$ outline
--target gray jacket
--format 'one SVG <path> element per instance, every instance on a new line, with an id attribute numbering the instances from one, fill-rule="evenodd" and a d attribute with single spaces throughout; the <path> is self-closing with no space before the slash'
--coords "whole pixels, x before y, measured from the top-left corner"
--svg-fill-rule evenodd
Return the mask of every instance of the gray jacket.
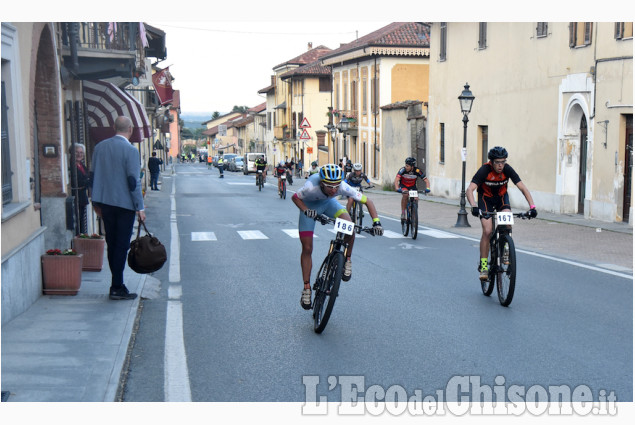
<path id="1" fill-rule="evenodd" d="M 140 178 L 140 160 L 139 151 L 123 136 L 117 135 L 96 144 L 92 159 L 92 201 L 135 211 L 143 210 L 144 206 Z"/>

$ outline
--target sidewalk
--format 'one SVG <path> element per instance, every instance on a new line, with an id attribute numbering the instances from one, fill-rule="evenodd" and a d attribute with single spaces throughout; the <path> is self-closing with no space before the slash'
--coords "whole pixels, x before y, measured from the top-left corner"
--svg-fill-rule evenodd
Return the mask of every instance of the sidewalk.
<path id="1" fill-rule="evenodd" d="M 1 388 L 4 402 L 8 395 L 8 401 L 116 401 L 121 374 L 125 367 L 127 355 L 141 296 L 151 298 L 158 281 L 150 276 L 137 274 L 126 268 L 124 279 L 130 291 L 141 295 L 133 301 L 112 301 L 108 299 L 110 272 L 106 260 L 102 272 L 83 272 L 81 289 L 77 296 L 42 296 L 27 311 L 4 326 L 1 332 Z M 518 222 L 514 227 L 514 238 L 518 248 L 583 262 L 607 269 L 632 274 L 633 256 L 632 228 L 628 224 L 600 222 L 573 215 L 561 215 L 539 212 L 539 219 Z M 470 228 L 455 228 L 459 201 L 423 195 L 420 202 L 420 226 L 433 228 L 475 239 L 474 264 L 477 260 L 477 242 L 481 233 L 480 223 L 469 214 Z M 400 214 L 399 193 L 370 190 L 366 194 L 373 200 L 384 221 L 398 218 Z M 433 243 L 434 240 L 421 235 L 417 243 Z M 163 194 L 155 191 L 150 197 Z"/>

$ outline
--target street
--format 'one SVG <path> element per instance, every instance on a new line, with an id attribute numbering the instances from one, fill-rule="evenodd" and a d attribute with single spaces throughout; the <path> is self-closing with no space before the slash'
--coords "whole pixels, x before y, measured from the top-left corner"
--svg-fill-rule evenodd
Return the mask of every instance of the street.
<path id="1" fill-rule="evenodd" d="M 523 239 L 516 239 L 518 269 L 516 293 L 509 309 L 499 305 L 495 291 L 490 298 L 482 295 L 476 269 L 478 242 L 447 231 L 427 227 L 425 213 L 421 215 L 418 239 L 403 238 L 398 220 L 378 212 L 386 232 L 385 237 L 359 236 L 354 245 L 352 280 L 342 283 L 331 319 L 322 335 L 314 333 L 311 312 L 301 309 L 300 243 L 297 234 L 298 211 L 290 198 L 306 181 L 296 178 L 284 201 L 278 197 L 274 178 L 270 175 L 262 193 L 257 190 L 254 175 L 226 172 L 224 180 L 203 164 L 175 164 L 175 175 L 165 170 L 160 191 L 146 197 L 147 226 L 168 248 L 168 263 L 152 276 L 162 282 L 159 297 L 142 300 L 142 310 L 125 386 L 124 401 L 305 402 L 309 391 L 335 402 L 349 397 L 342 382 L 355 381 L 360 398 L 371 385 L 388 389 L 397 384 L 409 395 L 420 389 L 424 396 L 444 390 L 446 401 L 457 401 L 461 395 L 445 389 L 455 376 L 480 377 L 481 385 L 525 386 L 589 386 L 595 401 L 602 390 L 622 401 L 632 401 L 633 333 L 632 279 L 524 253 Z M 313 280 L 334 235 L 331 225 L 316 224 L 313 257 Z"/>

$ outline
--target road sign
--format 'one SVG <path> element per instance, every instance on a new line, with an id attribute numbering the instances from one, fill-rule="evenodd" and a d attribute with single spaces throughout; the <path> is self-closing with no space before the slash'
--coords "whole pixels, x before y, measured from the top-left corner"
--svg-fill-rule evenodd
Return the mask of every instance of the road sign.
<path id="1" fill-rule="evenodd" d="M 300 125 L 300 128 L 309 128 L 312 126 L 309 123 L 307 118 L 305 117 L 304 117 Z"/>
<path id="2" fill-rule="evenodd" d="M 309 140 L 311 139 L 306 129 L 303 129 L 300 138 L 302 140 Z"/>
<path id="3" fill-rule="evenodd" d="M 307 152 L 308 154 L 312 154 L 313 152 L 313 148 L 309 146 L 308 148 L 307 146 Z"/>

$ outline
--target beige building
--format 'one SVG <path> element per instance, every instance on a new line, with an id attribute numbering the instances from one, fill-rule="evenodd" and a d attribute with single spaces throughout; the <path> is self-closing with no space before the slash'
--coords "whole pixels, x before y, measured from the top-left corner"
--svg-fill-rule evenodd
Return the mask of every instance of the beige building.
<path id="1" fill-rule="evenodd" d="M 429 142 L 428 168 L 433 193 L 452 198 L 460 197 L 463 138 L 463 122 L 458 99 L 467 81 L 475 98 L 467 127 L 466 187 L 477 169 L 486 161 L 488 148 L 499 145 L 509 150 L 509 161 L 530 190 L 538 209 L 560 213 L 579 213 L 586 217 L 610 221 L 631 221 L 632 174 L 633 52 L 632 23 L 599 23 L 583 22 L 561 23 L 432 23 L 428 128 Z M 523 209 L 527 207 L 524 196 L 511 184 L 510 199 L 513 207 Z"/>

